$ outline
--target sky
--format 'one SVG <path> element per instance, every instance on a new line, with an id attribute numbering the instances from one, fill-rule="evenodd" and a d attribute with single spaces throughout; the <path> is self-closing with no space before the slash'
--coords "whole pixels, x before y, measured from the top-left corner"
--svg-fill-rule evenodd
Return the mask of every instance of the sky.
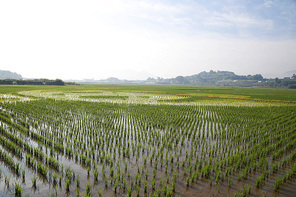
<path id="1" fill-rule="evenodd" d="M 121 79 L 146 79 L 150 76 L 155 77 L 169 78 L 181 75 L 186 76 L 196 74 L 203 71 L 217 70 L 232 71 L 240 75 L 261 74 L 265 77 L 274 77 L 290 70 L 296 70 L 296 0 L 212 0 L 92 0 L 79 1 L 75 0 L 57 0 L 45 1 L 41 0 L 9 1 L 0 0 L 0 70 L 9 70 L 21 74 L 24 78 L 75 79 L 104 79 L 110 77 L 117 77 Z"/>

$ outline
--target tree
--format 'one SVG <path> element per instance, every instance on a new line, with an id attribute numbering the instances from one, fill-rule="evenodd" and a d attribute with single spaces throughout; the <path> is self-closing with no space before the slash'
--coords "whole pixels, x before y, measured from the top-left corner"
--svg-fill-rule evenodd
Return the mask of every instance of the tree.
<path id="1" fill-rule="evenodd" d="M 182 76 L 177 76 L 176 79 L 177 83 L 184 84 L 185 80 L 186 79 Z"/>
<path id="2" fill-rule="evenodd" d="M 296 89 L 296 84 L 292 84 L 288 85 L 288 88 L 291 89 Z"/>
<path id="3" fill-rule="evenodd" d="M 45 82 L 45 85 L 65 85 L 65 84 L 61 79 L 57 79 L 55 80 L 49 80 Z"/>
<path id="4" fill-rule="evenodd" d="M 56 79 L 54 82 L 55 85 L 65 85 L 63 81 L 60 79 Z"/>
<path id="5" fill-rule="evenodd" d="M 260 81 L 264 79 L 263 78 L 261 74 L 255 74 L 257 75 L 253 75 L 253 79 L 256 80 Z"/>

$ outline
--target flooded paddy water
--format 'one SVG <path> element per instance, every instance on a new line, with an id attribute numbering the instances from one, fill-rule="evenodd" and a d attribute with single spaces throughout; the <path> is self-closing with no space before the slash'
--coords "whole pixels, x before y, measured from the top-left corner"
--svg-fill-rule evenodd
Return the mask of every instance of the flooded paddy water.
<path id="1" fill-rule="evenodd" d="M 39 91 L 21 92 L 25 96 L 30 96 L 31 99 L 13 100 L 0 103 L 1 107 L 0 122 L 0 160 L 1 164 L 0 189 L 0 196 L 10 196 L 16 194 L 15 186 L 20 186 L 23 196 L 191 196 L 294 196 L 296 192 L 296 126 L 296 117 L 290 115 L 295 113 L 296 106 L 260 102 L 224 100 L 219 101 L 173 102 L 182 96 L 120 92 L 70 92 L 66 93 Z M 277 181 L 280 187 L 275 187 Z"/>

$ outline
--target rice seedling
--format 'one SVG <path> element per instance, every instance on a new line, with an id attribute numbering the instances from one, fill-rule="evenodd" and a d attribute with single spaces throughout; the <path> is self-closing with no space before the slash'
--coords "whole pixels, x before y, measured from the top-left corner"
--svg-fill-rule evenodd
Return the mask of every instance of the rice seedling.
<path id="1" fill-rule="evenodd" d="M 89 180 L 86 185 L 86 196 L 91 196 L 91 186 Z"/>
<path id="2" fill-rule="evenodd" d="M 248 193 L 251 194 L 251 192 L 252 186 L 250 185 L 248 185 Z"/>
<path id="3" fill-rule="evenodd" d="M 77 197 L 80 196 L 80 188 L 78 186 L 76 189 L 76 195 Z"/>
<path id="4" fill-rule="evenodd" d="M 22 173 L 22 178 L 24 182 L 25 180 L 25 170 L 23 170 Z"/>
<path id="5" fill-rule="evenodd" d="M 57 179 L 58 175 L 57 173 L 53 173 L 52 180 L 54 185 L 58 184 L 57 183 Z"/>
<path id="6" fill-rule="evenodd" d="M 5 176 L 5 184 L 7 187 L 8 189 L 10 185 L 10 177 L 6 175 Z"/>
<path id="7" fill-rule="evenodd" d="M 105 188 L 107 188 L 108 184 L 108 183 L 107 179 L 104 179 Z"/>
<path id="8" fill-rule="evenodd" d="M 98 192 L 98 196 L 101 197 L 102 197 L 102 190 L 99 190 Z"/>
<path id="9" fill-rule="evenodd" d="M 113 189 L 114 193 L 117 193 L 117 182 L 115 182 Z"/>
<path id="10" fill-rule="evenodd" d="M 144 186 L 144 193 L 147 193 L 147 181 L 145 181 Z"/>
<path id="11" fill-rule="evenodd" d="M 59 179 L 59 185 L 61 188 L 62 184 L 62 176 L 60 174 Z"/>
<path id="12" fill-rule="evenodd" d="M 20 184 L 19 183 L 15 183 L 14 185 L 15 197 L 21 197 L 22 195 L 22 190 L 24 189 L 22 189 Z"/>
<path id="13" fill-rule="evenodd" d="M 155 190 L 155 180 L 154 177 L 151 181 L 151 190 Z"/>
<path id="14" fill-rule="evenodd" d="M 156 191 L 158 197 L 161 197 L 162 192 L 161 188 L 158 188 Z"/>
<path id="15" fill-rule="evenodd" d="M 35 175 L 33 176 L 31 182 L 32 180 L 32 186 L 33 188 L 37 188 L 37 179 Z"/>
<path id="16" fill-rule="evenodd" d="M 80 179 L 79 174 L 76 179 L 76 187 L 79 188 L 80 188 Z"/>
<path id="17" fill-rule="evenodd" d="M 128 189 L 127 196 L 130 197 L 131 197 L 132 192 L 132 188 L 130 186 Z"/>
<path id="18" fill-rule="evenodd" d="M 176 182 L 174 180 L 172 183 L 172 191 L 175 192 L 176 188 Z"/>
<path id="19" fill-rule="evenodd" d="M 70 183 L 71 185 L 70 179 L 66 178 L 65 180 L 65 184 L 66 192 L 69 192 L 70 190 Z"/>
<path id="20" fill-rule="evenodd" d="M 188 187 L 189 186 L 190 178 L 191 177 L 187 177 L 186 180 L 186 186 Z"/>
<path id="21" fill-rule="evenodd" d="M 97 168 L 95 168 L 93 174 L 94 172 L 94 180 L 96 180 L 97 182 L 98 178 L 98 172 Z"/>

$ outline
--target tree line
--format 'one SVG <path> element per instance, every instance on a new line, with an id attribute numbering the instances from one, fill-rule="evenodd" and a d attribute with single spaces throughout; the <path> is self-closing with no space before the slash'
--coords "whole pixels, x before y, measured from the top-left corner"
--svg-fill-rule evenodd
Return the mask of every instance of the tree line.
<path id="1" fill-rule="evenodd" d="M 20 80 L 12 79 L 2 79 L 1 81 L 0 79 L 0 84 L 11 85 L 57 85 L 61 86 L 65 85 L 65 82 L 60 79 L 51 80 L 49 79 L 30 79 L 26 80 L 18 79 Z"/>

